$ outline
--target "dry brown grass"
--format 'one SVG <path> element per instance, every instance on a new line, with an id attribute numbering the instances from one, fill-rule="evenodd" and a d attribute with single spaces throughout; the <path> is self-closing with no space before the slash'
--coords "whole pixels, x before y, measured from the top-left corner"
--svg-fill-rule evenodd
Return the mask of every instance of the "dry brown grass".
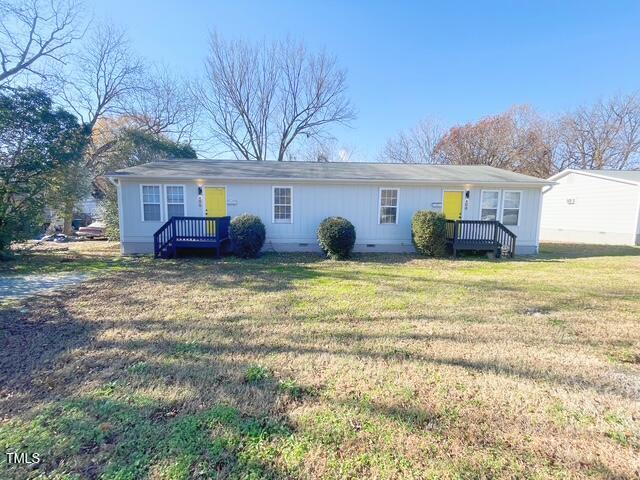
<path id="1" fill-rule="evenodd" d="M 0 466 L 9 477 L 77 475 L 82 478 L 262 478 L 470 478 L 559 477 L 634 478 L 640 475 L 640 249 L 548 246 L 539 259 L 526 261 L 424 260 L 408 256 L 365 256 L 340 264 L 313 256 L 269 255 L 255 261 L 192 259 L 173 261 L 111 261 L 102 257 L 92 280 L 63 293 L 4 308 L 0 312 L 2 351 L 0 355 L 0 442 L 9 448 L 42 453 L 43 461 L 38 469 Z M 56 264 L 56 252 L 46 252 L 29 260 L 41 270 Z M 69 246 L 75 262 L 85 266 L 88 243 Z"/>

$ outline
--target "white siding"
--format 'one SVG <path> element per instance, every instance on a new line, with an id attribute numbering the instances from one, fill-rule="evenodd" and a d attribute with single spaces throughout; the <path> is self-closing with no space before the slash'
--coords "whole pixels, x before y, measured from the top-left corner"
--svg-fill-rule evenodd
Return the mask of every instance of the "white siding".
<path id="1" fill-rule="evenodd" d="M 506 226 L 517 235 L 516 245 L 525 246 L 537 246 L 539 242 L 539 216 L 541 197 L 541 190 L 511 187 L 502 189 L 493 187 L 486 187 L 485 190 L 499 190 L 499 199 L 498 220 L 502 222 L 502 211 L 504 191 L 521 191 L 520 217 L 518 225 Z M 480 219 L 481 203 L 481 191 L 484 188 L 479 188 L 471 191 L 469 202 L 471 212 L 464 218 L 475 219 Z"/>
<path id="2" fill-rule="evenodd" d="M 635 244 L 638 231 L 638 211 L 640 187 L 612 180 L 571 172 L 557 180 L 558 184 L 551 187 L 543 194 L 543 206 L 541 224 L 541 240 L 546 241 L 560 241 L 586 243 L 617 244 Z"/>
<path id="3" fill-rule="evenodd" d="M 375 245 L 377 251 L 411 250 L 411 217 L 415 211 L 425 209 L 439 210 L 444 190 L 464 190 L 464 186 L 432 187 L 389 183 L 363 184 L 325 184 L 272 182 L 206 181 L 205 186 L 226 186 L 227 192 L 228 214 L 233 217 L 243 213 L 251 213 L 259 216 L 265 224 L 267 232 L 267 247 L 283 250 L 317 248 L 316 232 L 320 221 L 329 216 L 343 216 L 352 222 L 356 229 L 358 250 L 372 250 L 367 245 Z M 130 250 L 150 251 L 153 233 L 166 221 L 164 190 L 162 187 L 162 222 L 141 222 L 140 184 L 129 180 L 121 180 L 122 221 L 121 234 L 122 242 L 136 246 Z M 518 235 L 517 246 L 528 253 L 536 252 L 538 241 L 538 215 L 541 189 L 529 189 L 518 189 L 522 192 L 520 225 L 511 229 Z M 272 222 L 272 188 L 274 186 L 291 186 L 293 190 L 293 221 L 289 224 Z M 378 224 L 379 191 L 380 187 L 397 188 L 399 192 L 397 224 Z M 202 216 L 202 208 L 198 201 L 197 182 L 156 182 L 149 180 L 143 184 L 181 183 L 185 185 L 185 207 L 187 216 Z M 473 187 L 463 209 L 463 219 L 479 219 L 481 187 Z"/>
<path id="4" fill-rule="evenodd" d="M 640 245 L 640 188 L 639 186 L 638 201 L 638 210 L 637 221 L 636 238 L 635 243 L 636 245 Z"/>

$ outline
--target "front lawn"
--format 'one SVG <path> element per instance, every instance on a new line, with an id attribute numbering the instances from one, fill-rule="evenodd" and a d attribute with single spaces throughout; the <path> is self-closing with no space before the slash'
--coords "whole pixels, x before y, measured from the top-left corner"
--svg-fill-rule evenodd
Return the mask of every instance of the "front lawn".
<path id="1" fill-rule="evenodd" d="M 7 450 L 40 454 L 42 462 L 35 466 L 8 466 L 0 456 L 0 478 L 108 478 L 469 478 L 560 477 L 633 478 L 640 475 L 640 248 L 547 246 L 539 258 L 514 261 L 464 260 L 422 260 L 409 255 L 361 256 L 350 262 L 332 262 L 313 255 L 266 255 L 257 260 L 224 259 L 120 260 L 115 249 L 104 248 L 98 258 L 88 257 L 95 242 L 85 242 L 60 252 L 33 252 L 5 268 L 18 273 L 69 269 L 74 262 L 92 273 L 92 280 L 60 293 L 0 308 L 0 445 Z"/>

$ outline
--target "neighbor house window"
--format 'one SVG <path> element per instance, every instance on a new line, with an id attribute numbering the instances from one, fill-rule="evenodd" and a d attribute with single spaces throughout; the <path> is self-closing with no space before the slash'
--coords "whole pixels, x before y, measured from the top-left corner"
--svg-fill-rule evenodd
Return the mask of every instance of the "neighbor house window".
<path id="1" fill-rule="evenodd" d="M 161 221 L 161 200 L 160 185 L 141 185 L 142 201 L 142 209 L 143 221 Z"/>
<path id="2" fill-rule="evenodd" d="M 184 186 L 176 185 L 166 185 L 167 218 L 185 216 L 185 203 Z"/>
<path id="3" fill-rule="evenodd" d="M 380 189 L 380 197 L 379 220 L 379 224 L 397 224 L 398 202 L 398 189 Z"/>
<path id="4" fill-rule="evenodd" d="M 481 196 L 481 220 L 486 221 L 493 221 L 497 220 L 498 215 L 499 195 L 499 191 L 495 191 L 483 190 Z"/>
<path id="5" fill-rule="evenodd" d="M 273 187 L 273 223 L 292 223 L 292 187 Z"/>
<path id="6" fill-rule="evenodd" d="M 504 193 L 502 217 L 502 222 L 504 225 L 517 226 L 519 223 L 519 214 L 521 198 L 521 192 L 517 191 L 505 191 Z"/>

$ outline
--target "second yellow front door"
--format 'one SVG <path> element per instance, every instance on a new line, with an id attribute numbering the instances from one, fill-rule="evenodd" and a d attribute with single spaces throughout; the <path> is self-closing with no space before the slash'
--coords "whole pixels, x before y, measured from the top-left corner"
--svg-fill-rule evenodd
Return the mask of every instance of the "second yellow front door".
<path id="1" fill-rule="evenodd" d="M 447 220 L 461 220 L 462 216 L 463 196 L 463 192 L 459 191 L 445 191 L 443 197 L 443 212 Z"/>
<path id="2" fill-rule="evenodd" d="M 223 187 L 205 187 L 205 217 L 223 217 L 227 215 L 226 189 Z"/>

